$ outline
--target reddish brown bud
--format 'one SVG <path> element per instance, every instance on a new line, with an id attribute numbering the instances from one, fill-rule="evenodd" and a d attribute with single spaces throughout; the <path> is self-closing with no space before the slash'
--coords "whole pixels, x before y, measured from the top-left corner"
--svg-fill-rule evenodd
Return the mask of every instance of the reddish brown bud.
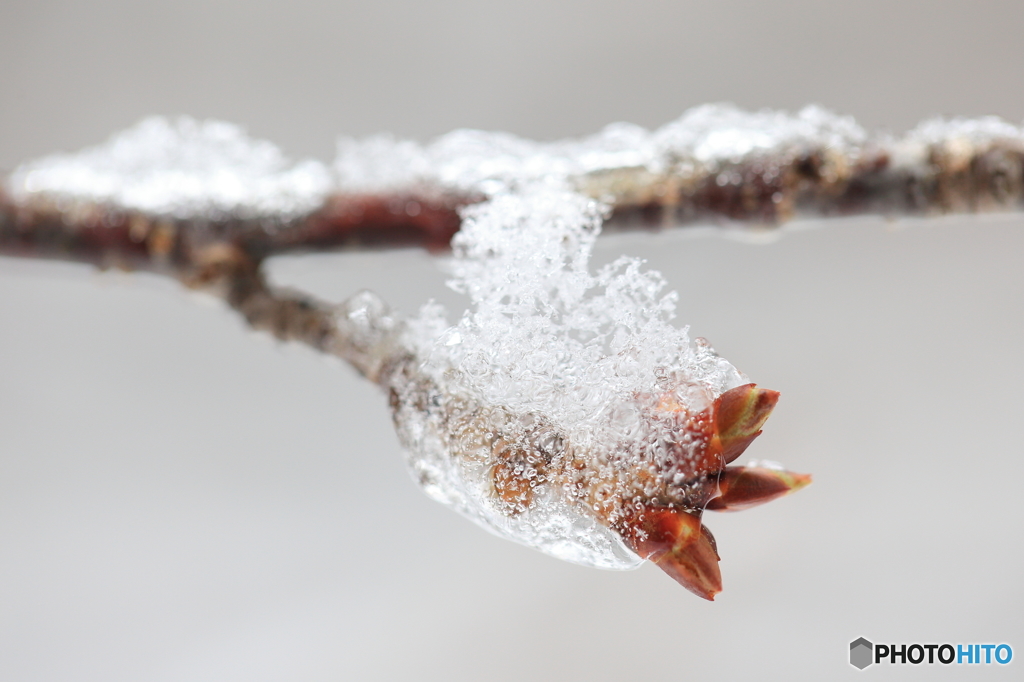
<path id="1" fill-rule="evenodd" d="M 725 391 L 715 402 L 715 425 L 725 464 L 734 461 L 761 432 L 761 427 L 770 415 L 778 400 L 780 394 L 776 391 L 756 388 L 756 384 L 748 384 Z"/>
<path id="2" fill-rule="evenodd" d="M 647 509 L 624 533 L 624 537 L 639 555 L 651 561 L 691 592 L 707 600 L 712 600 L 722 589 L 721 576 L 718 563 L 719 559 L 714 539 L 709 530 L 700 523 L 700 513 L 680 511 L 669 508 Z"/>
<path id="3" fill-rule="evenodd" d="M 779 469 L 757 466 L 735 466 L 726 468 L 719 480 L 720 494 L 707 504 L 706 509 L 717 511 L 738 511 L 762 504 L 800 489 L 811 483 L 811 476 L 807 474 L 799 474 Z"/>

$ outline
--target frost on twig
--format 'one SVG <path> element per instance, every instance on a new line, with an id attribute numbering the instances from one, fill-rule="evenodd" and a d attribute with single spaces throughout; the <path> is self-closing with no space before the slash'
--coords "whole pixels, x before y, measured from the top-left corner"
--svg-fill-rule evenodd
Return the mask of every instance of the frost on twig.
<path id="1" fill-rule="evenodd" d="M 151 119 L 91 150 L 27 163 L 10 176 L 0 197 L 0 253 L 68 258 L 154 269 L 222 296 L 254 326 L 342 357 L 387 392 L 411 470 L 429 494 L 498 534 L 579 564 L 626 569 L 648 558 L 689 589 L 710 600 L 721 588 L 716 544 L 702 521 L 703 511 L 742 509 L 801 488 L 810 478 L 769 465 L 730 466 L 757 437 L 779 394 L 757 387 L 704 343 L 671 324 L 676 302 L 660 276 L 627 257 L 591 273 L 588 256 L 603 224 L 656 226 L 714 219 L 770 226 L 798 215 L 910 214 L 1019 209 L 1024 198 L 1024 130 L 994 118 L 927 122 L 901 138 L 868 135 L 854 121 L 811 106 L 794 116 L 709 105 L 653 132 L 620 123 L 586 139 L 540 144 L 504 134 L 458 131 L 425 146 L 384 137 L 341 142 L 335 163 L 290 163 L 270 144 L 251 141 L 229 124 Z M 452 324 L 435 305 L 404 321 L 369 291 L 336 306 L 268 286 L 260 268 L 266 257 L 289 250 L 412 242 L 455 251 L 452 286 L 469 297 L 473 307 Z"/>

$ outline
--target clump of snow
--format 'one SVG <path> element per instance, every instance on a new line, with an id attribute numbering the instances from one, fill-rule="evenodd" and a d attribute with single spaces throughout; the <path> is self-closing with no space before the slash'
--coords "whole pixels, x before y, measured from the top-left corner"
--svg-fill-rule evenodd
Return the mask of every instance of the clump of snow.
<path id="1" fill-rule="evenodd" d="M 867 133 L 850 116 L 839 116 L 819 106 L 807 106 L 795 115 L 780 111 L 768 110 L 748 112 L 729 105 L 703 105 L 689 110 L 679 119 L 662 127 L 653 134 L 653 145 L 660 153 L 692 158 L 702 163 L 739 162 L 751 155 L 773 153 L 791 148 L 805 146 L 836 148 L 846 151 L 861 145 L 867 140 Z"/>
<path id="2" fill-rule="evenodd" d="M 396 422 L 414 474 L 432 497 L 450 505 L 492 531 L 567 560 L 607 568 L 631 568 L 640 561 L 575 492 L 573 478 L 578 473 L 567 457 L 601 474 L 614 495 L 623 495 L 637 467 L 656 476 L 671 475 L 669 459 L 679 459 L 678 443 L 669 444 L 649 427 L 650 396 L 667 396 L 699 412 L 725 390 L 744 382 L 744 376 L 704 344 L 691 344 L 686 330 L 672 325 L 677 295 L 665 292 L 664 278 L 626 256 L 592 273 L 589 261 L 606 207 L 556 184 L 542 183 L 498 195 L 465 211 L 462 231 L 455 237 L 452 287 L 468 295 L 473 306 L 451 327 L 437 306 L 428 306 L 412 324 L 409 344 L 421 361 L 416 371 L 430 381 L 399 383 Z M 530 482 L 530 504 L 495 492 L 510 460 Z"/>
<path id="3" fill-rule="evenodd" d="M 40 196 L 60 202 L 92 202 L 164 217 L 210 219 L 227 217 L 288 219 L 318 208 L 333 187 L 330 173 L 324 164 L 308 160 L 293 166 L 273 143 L 249 138 L 241 128 L 225 122 L 151 117 L 110 138 L 106 143 L 73 154 L 55 155 L 22 165 L 9 179 L 9 188 L 14 198 L 25 200 Z"/>
<path id="4" fill-rule="evenodd" d="M 605 209 L 591 199 L 563 189 L 540 186 L 514 194 L 505 194 L 465 211 L 464 226 L 453 242 L 455 253 L 453 288 L 471 297 L 472 309 L 441 338 L 442 363 L 459 368 L 469 389 L 488 403 L 504 405 L 517 412 L 540 412 L 567 426 L 582 429 L 580 435 L 592 435 L 609 403 L 656 385 L 656 374 L 689 369 L 694 357 L 686 331 L 671 324 L 678 298 L 675 292 L 665 292 L 665 279 L 656 271 L 644 270 L 639 259 L 622 257 L 592 274 L 588 265 Z"/>

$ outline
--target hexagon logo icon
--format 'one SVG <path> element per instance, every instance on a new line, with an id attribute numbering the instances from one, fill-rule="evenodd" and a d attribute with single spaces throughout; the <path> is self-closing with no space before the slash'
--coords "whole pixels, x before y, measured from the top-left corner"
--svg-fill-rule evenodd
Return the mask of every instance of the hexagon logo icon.
<path id="1" fill-rule="evenodd" d="M 861 637 L 850 643 L 850 664 L 859 669 L 862 670 L 873 663 L 873 643 L 862 637 Z"/>

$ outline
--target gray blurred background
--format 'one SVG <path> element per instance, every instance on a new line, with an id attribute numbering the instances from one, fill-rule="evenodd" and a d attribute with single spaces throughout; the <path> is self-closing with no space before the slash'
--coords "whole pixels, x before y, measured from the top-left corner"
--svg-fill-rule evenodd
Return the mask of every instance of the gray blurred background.
<path id="1" fill-rule="evenodd" d="M 713 605 L 695 598 L 650 565 L 628 574 L 579 568 L 491 536 L 422 495 L 405 473 L 384 398 L 345 366 L 250 333 L 234 314 L 155 276 L 96 272 L 83 266 L 0 258 L 0 680 L 426 680 L 837 679 L 860 674 L 847 663 L 848 642 L 862 635 L 875 642 L 1009 643 L 1024 657 L 1024 450 L 1020 443 L 1024 332 L 1024 217 L 1005 216 L 893 222 L 867 218 L 797 226 L 770 243 L 751 244 L 705 233 L 615 236 L 600 242 L 598 259 L 642 255 L 681 292 L 680 319 L 760 384 L 782 391 L 782 402 L 748 457 L 775 459 L 816 476 L 814 485 L 789 499 L 736 515 L 708 515 L 721 550 L 725 590 Z M 0 7 L 0 169 L 45 153 L 92 145 L 150 113 L 183 114 L 234 121 L 292 154 L 331 159 L 336 135 L 386 131 L 423 140 L 459 127 L 502 129 L 541 140 L 589 133 L 617 119 L 655 127 L 708 100 L 791 110 L 815 102 L 897 133 L 937 113 L 1024 118 L 1024 64 L 1020 44 L 1024 5 L 1019 2 L 533 2 L 130 2 L 6 1 Z M 406 312 L 435 296 L 457 307 L 435 259 L 416 251 L 281 258 L 271 266 L 274 279 L 335 301 L 368 286 Z M 965 678 L 1009 679 L 1022 662 L 998 670 L 961 666 Z M 936 671 L 910 666 L 876 667 L 869 674 L 915 679 Z"/>

